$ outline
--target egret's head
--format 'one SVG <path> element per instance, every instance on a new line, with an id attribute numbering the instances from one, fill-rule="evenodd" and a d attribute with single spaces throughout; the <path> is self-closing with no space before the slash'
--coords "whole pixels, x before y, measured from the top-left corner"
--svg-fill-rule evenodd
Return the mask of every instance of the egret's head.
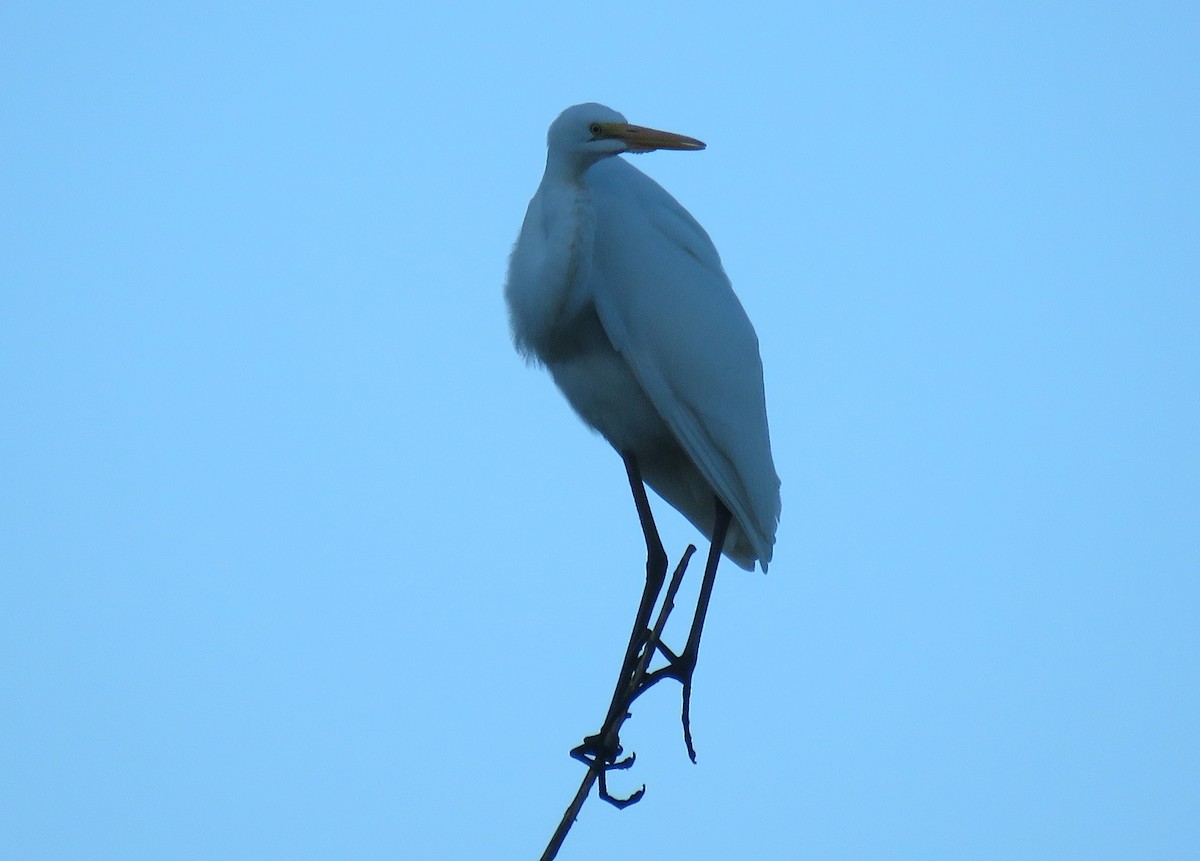
<path id="1" fill-rule="evenodd" d="M 626 152 L 641 153 L 660 149 L 683 150 L 700 150 L 706 148 L 704 143 L 691 137 L 629 124 L 623 115 L 603 105 L 587 103 L 568 108 L 552 123 L 548 131 L 547 142 L 551 156 L 557 154 L 580 162 L 584 169 L 604 157 Z"/>

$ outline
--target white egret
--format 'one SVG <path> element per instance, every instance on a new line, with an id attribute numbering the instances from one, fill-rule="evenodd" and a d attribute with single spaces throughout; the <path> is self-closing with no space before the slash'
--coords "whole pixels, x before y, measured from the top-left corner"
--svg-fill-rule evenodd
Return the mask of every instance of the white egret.
<path id="1" fill-rule="evenodd" d="M 512 254 L 505 291 L 516 345 L 523 354 L 545 365 L 576 412 L 621 454 L 633 454 L 648 485 L 711 539 L 713 497 L 719 498 L 733 514 L 724 553 L 747 570 L 759 559 L 765 571 L 771 557 L 780 508 L 779 483 L 770 451 L 760 357 L 755 332 L 734 292 L 708 234 L 684 208 L 659 185 L 616 154 L 660 149 L 699 150 L 705 145 L 692 138 L 630 125 L 620 113 L 596 103 L 569 107 L 550 126 L 545 174 L 529 208 Z"/>
<path id="2" fill-rule="evenodd" d="M 666 561 L 641 486 L 642 479 L 712 541 L 710 560 L 688 645 L 667 669 L 685 685 L 685 735 L 694 760 L 687 728 L 687 702 L 703 618 L 720 552 L 748 571 L 758 561 L 765 572 L 771 558 L 780 509 L 779 483 L 770 449 L 761 364 L 756 333 L 735 294 L 707 232 L 667 191 L 617 155 L 658 150 L 701 150 L 706 145 L 692 138 L 629 124 L 623 115 L 598 103 L 569 107 L 549 127 L 545 174 L 530 203 L 510 260 L 505 290 L 515 344 L 524 356 L 545 366 L 582 420 L 603 435 L 625 460 L 648 544 L 647 585 L 606 728 L 639 692 L 621 694 L 644 643 L 647 621 L 665 578 Z M 606 751 L 595 736 L 592 750 L 611 758 L 615 739 Z"/>

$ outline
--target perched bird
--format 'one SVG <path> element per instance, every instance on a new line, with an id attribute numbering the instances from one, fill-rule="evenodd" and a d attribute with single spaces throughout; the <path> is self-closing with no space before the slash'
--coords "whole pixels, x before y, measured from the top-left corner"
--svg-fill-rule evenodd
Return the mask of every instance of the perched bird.
<path id="1" fill-rule="evenodd" d="M 761 363 L 756 334 L 723 269 L 717 251 L 704 229 L 667 191 L 618 155 L 656 150 L 701 150 L 706 145 L 693 138 L 628 124 L 623 114 L 592 102 L 567 108 L 549 127 L 546 171 L 528 209 L 510 260 L 505 291 L 516 348 L 529 359 L 545 366 L 582 421 L 603 435 L 652 488 L 710 539 L 714 537 L 714 502 L 732 514 L 720 551 L 748 571 L 758 561 L 765 572 L 771 559 L 780 510 L 780 485 L 770 449 Z"/>

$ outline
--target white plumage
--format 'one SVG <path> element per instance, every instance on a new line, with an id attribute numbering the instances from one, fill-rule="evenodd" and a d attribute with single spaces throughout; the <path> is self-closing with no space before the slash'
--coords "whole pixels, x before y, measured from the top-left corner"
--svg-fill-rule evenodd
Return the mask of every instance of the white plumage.
<path id="1" fill-rule="evenodd" d="M 661 149 L 702 149 L 705 145 L 691 138 L 629 125 L 621 114 L 596 103 L 568 107 L 549 128 L 546 172 L 529 206 L 512 254 L 505 291 L 516 346 L 524 355 L 545 365 L 576 412 L 620 452 L 633 454 L 648 485 L 711 539 L 716 495 L 733 515 L 724 551 L 738 565 L 751 571 L 757 559 L 765 572 L 771 558 L 780 509 L 779 483 L 770 448 L 757 336 L 725 274 L 713 243 L 698 222 L 663 188 L 616 154 Z"/>

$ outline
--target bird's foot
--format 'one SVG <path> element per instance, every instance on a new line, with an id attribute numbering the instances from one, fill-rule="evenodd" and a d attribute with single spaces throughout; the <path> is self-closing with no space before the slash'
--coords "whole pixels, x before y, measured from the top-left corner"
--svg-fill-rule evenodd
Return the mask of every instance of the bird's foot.
<path id="1" fill-rule="evenodd" d="M 571 756 L 596 771 L 600 798 L 621 810 L 640 801 L 645 792 L 645 785 L 627 797 L 614 796 L 609 791 L 607 785 L 607 773 L 612 770 L 625 770 L 631 768 L 637 759 L 634 753 L 622 758 L 623 749 L 613 734 L 602 731 L 596 735 L 585 737 L 582 743 L 570 752 Z M 611 734 L 613 739 L 611 743 L 605 743 Z"/>
<path id="2" fill-rule="evenodd" d="M 684 739 L 689 757 L 694 764 L 697 760 L 690 727 L 690 705 L 696 661 L 696 653 L 685 650 L 682 654 L 676 655 L 660 641 L 656 645 L 658 649 L 667 659 L 668 664 L 649 674 L 631 698 L 631 702 L 651 687 L 666 678 L 674 678 L 682 684 L 682 712 L 681 717 Z"/>

